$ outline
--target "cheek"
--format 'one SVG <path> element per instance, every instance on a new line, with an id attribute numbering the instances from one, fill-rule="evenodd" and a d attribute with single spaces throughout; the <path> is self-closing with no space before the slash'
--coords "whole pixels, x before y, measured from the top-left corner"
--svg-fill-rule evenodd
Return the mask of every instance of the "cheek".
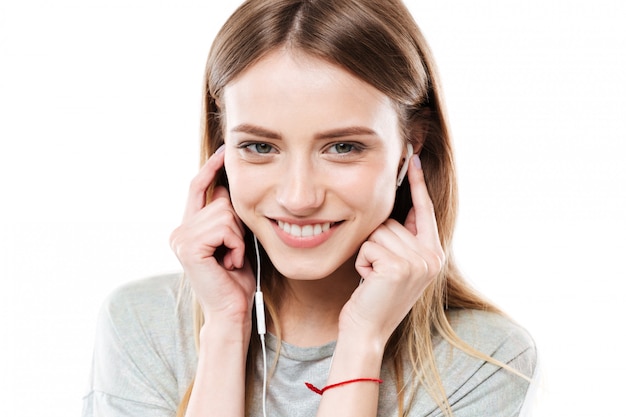
<path id="1" fill-rule="evenodd" d="M 350 205 L 365 213 L 368 218 L 374 223 L 380 224 L 388 218 L 391 213 L 395 201 L 396 189 L 396 175 L 394 167 L 382 167 L 378 169 L 371 168 L 357 171 L 349 180 L 339 182 L 343 185 L 337 191 L 342 194 L 346 201 L 350 201 Z"/>
<path id="2" fill-rule="evenodd" d="M 392 212 L 395 201 L 396 192 L 395 177 L 391 177 L 391 182 L 387 181 L 384 183 L 378 183 L 376 190 L 371 190 L 371 196 L 369 199 L 369 203 L 372 207 L 372 216 L 376 216 L 377 220 L 379 224 L 388 219 Z"/>

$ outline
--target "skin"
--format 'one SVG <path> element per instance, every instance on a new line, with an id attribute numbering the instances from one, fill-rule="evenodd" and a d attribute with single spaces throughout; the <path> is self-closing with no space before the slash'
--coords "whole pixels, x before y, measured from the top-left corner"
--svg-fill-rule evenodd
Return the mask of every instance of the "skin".
<path id="1" fill-rule="evenodd" d="M 199 365 L 187 415 L 217 415 L 244 416 L 245 358 L 250 338 L 252 298 L 255 289 L 254 274 L 244 256 L 244 222 L 256 235 L 279 272 L 285 277 L 288 290 L 277 314 L 285 340 L 296 345 L 313 346 L 337 339 L 335 355 L 327 383 L 331 384 L 357 377 L 379 377 L 385 343 L 431 281 L 439 274 L 444 260 L 432 206 L 417 156 L 413 157 L 408 173 L 414 207 L 403 225 L 388 218 L 394 203 L 396 177 L 403 158 L 404 147 L 393 103 L 384 94 L 340 68 L 295 50 L 274 50 L 226 86 L 221 104 L 225 113 L 225 146 L 212 156 L 192 182 L 183 223 L 172 234 L 171 245 L 180 260 L 204 314 L 205 322 L 200 335 Z M 358 383 L 327 391 L 323 395 L 317 415 L 376 416 L 378 383 Z M 315 225 L 331 225 L 322 234 L 306 237 L 292 237 L 278 226 L 279 221 L 315 230 Z M 218 187 L 208 203 L 204 193 L 223 165 L 226 169 L 231 191 Z M 225 245 L 227 255 L 217 260 L 215 251 Z M 219 384 L 211 375 L 220 375 Z"/>

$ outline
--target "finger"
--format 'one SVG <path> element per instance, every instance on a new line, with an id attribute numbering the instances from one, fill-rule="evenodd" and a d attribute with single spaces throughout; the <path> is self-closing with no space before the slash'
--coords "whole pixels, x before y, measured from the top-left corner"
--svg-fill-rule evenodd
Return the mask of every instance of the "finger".
<path id="1" fill-rule="evenodd" d="M 224 227 L 228 227 L 243 239 L 245 232 L 243 224 L 235 212 L 228 197 L 227 191 L 221 187 L 217 187 L 215 194 L 222 190 L 226 193 L 225 197 L 215 199 L 199 212 L 185 222 L 189 235 L 199 239 L 201 241 L 209 241 L 211 236 L 219 237 L 219 232 L 216 231 Z"/>
<path id="2" fill-rule="evenodd" d="M 421 240 L 428 242 L 439 242 L 438 229 L 433 204 L 427 189 L 421 164 L 418 155 L 413 155 L 411 163 L 408 172 L 413 207 L 408 214 L 405 226 L 414 233 Z"/>
<path id="3" fill-rule="evenodd" d="M 394 252 L 399 254 L 409 249 L 415 249 L 416 243 L 416 234 L 405 226 L 393 219 L 388 219 L 376 230 L 370 236 L 369 240 L 372 240 L 384 245 Z"/>
<path id="4" fill-rule="evenodd" d="M 184 219 L 187 219 L 202 209 L 206 204 L 206 191 L 215 178 L 217 173 L 224 163 L 224 144 L 207 160 L 198 173 L 193 179 L 190 184 L 188 198 L 184 216 Z"/>
<path id="5" fill-rule="evenodd" d="M 214 248 L 222 247 L 225 251 L 222 251 L 220 257 L 225 267 L 230 270 L 240 268 L 243 266 L 245 255 L 245 245 L 244 241 L 245 231 L 243 223 L 233 209 L 228 191 L 225 187 L 220 186 L 215 188 L 211 202 L 201 210 L 198 214 L 194 216 L 190 225 L 197 239 L 200 241 L 208 240 L 209 236 L 222 237 L 213 243 Z"/>
<path id="6" fill-rule="evenodd" d="M 406 259 L 416 267 L 415 271 L 421 276 L 425 273 L 432 276 L 439 272 L 443 266 L 445 257 L 439 241 L 431 241 L 423 242 L 402 225 L 393 219 L 389 219 L 378 228 L 370 236 L 368 240 L 377 244 L 385 248 L 391 253 L 397 256 Z"/>
<path id="7" fill-rule="evenodd" d="M 415 236 L 403 226 L 398 224 L 398 230 L 393 230 L 389 225 L 390 221 L 389 220 L 377 227 L 367 239 L 368 242 L 371 242 L 376 244 L 390 252 L 398 256 L 408 259 L 414 256 L 412 252 L 417 242 Z M 404 229 L 403 233 L 400 229 Z"/>
<path id="8" fill-rule="evenodd" d="M 375 243 L 370 241 L 365 241 L 362 245 L 357 256 L 355 263 L 355 268 L 359 275 L 363 278 L 367 278 L 374 270 L 374 262 L 382 256 L 381 249 L 379 245 Z"/>
<path id="9" fill-rule="evenodd" d="M 231 221 L 219 224 L 210 228 L 196 227 L 189 225 L 182 226 L 175 230 L 170 238 L 170 244 L 175 254 L 184 265 L 199 265 L 204 263 L 213 258 L 224 267 L 229 270 L 241 268 L 245 261 L 245 243 L 242 235 L 237 225 Z"/>
<path id="10" fill-rule="evenodd" d="M 231 212 L 233 217 L 241 232 L 242 238 L 245 233 L 244 225 L 240 218 L 235 212 L 230 199 L 230 194 L 228 190 L 223 186 L 219 186 L 214 189 L 212 197 L 212 204 L 222 199 L 225 205 L 225 209 Z"/>
<path id="11" fill-rule="evenodd" d="M 365 279 L 374 276 L 384 277 L 386 282 L 402 280 L 409 275 L 410 269 L 409 262 L 404 258 L 394 253 L 387 247 L 372 241 L 366 241 L 361 247 L 355 263 L 355 268 L 360 275 Z"/>
<path id="12" fill-rule="evenodd" d="M 222 261 L 225 268 L 230 270 L 242 268 L 244 266 L 245 258 L 245 243 L 242 237 L 238 235 L 238 233 L 224 234 L 224 246 L 228 249 Z"/>

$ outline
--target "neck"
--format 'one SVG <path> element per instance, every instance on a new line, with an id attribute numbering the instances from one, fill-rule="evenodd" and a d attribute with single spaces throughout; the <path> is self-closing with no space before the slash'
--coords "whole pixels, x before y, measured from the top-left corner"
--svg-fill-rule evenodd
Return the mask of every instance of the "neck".
<path id="1" fill-rule="evenodd" d="M 338 329 L 338 320 L 341 310 L 352 294 L 359 282 L 359 278 L 354 268 L 354 259 L 350 259 L 330 276 L 319 280 L 307 281 L 285 278 L 285 287 L 281 302 L 278 307 L 278 319 L 283 340 L 297 346 L 318 346 L 336 340 Z M 270 324 L 270 330 L 276 332 L 274 326 Z"/>

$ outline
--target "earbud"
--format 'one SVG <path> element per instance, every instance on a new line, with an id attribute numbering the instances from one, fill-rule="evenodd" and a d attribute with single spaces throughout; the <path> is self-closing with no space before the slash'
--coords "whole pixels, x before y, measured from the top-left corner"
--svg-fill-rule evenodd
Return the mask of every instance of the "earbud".
<path id="1" fill-rule="evenodd" d="M 408 143 L 406 146 L 406 153 L 404 161 L 399 173 L 397 180 L 397 188 L 401 185 L 408 170 L 408 165 L 409 167 L 410 160 L 413 154 L 413 148 L 412 144 Z"/>

